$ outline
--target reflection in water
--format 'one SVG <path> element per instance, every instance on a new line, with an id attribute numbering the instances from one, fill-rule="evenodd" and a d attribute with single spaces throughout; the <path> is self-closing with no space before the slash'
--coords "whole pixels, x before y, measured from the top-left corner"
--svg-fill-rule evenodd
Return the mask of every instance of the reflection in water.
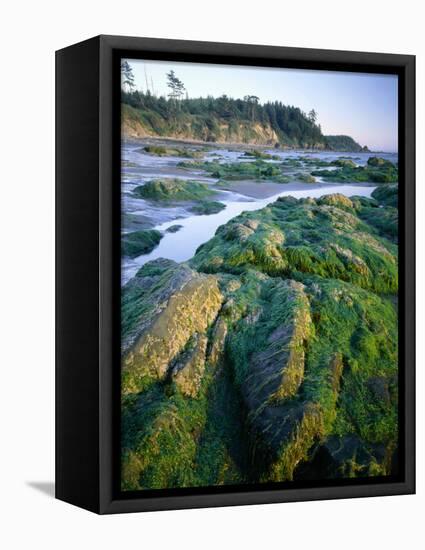
<path id="1" fill-rule="evenodd" d="M 123 142 L 122 153 L 122 205 L 123 213 L 141 217 L 156 224 L 155 228 L 162 231 L 177 223 L 183 227 L 176 233 L 165 233 L 157 248 L 149 254 L 133 259 L 122 259 L 122 283 L 127 282 L 145 262 L 162 257 L 180 262 L 189 260 L 195 253 L 198 247 L 213 236 L 217 228 L 242 212 L 260 209 L 273 202 L 280 196 L 309 197 L 316 198 L 328 193 L 340 193 L 348 196 L 359 195 L 369 198 L 375 186 L 327 184 L 317 177 L 317 184 L 297 185 L 283 185 L 284 190 L 274 196 L 263 199 L 254 199 L 228 191 L 220 191 L 220 195 L 217 199 L 226 204 L 226 209 L 214 215 L 189 215 L 185 205 L 166 208 L 132 196 L 132 192 L 137 185 L 142 185 L 147 181 L 154 178 L 175 177 L 187 179 L 196 179 L 208 184 L 216 181 L 195 168 L 189 171 L 177 167 L 183 158 L 171 157 L 158 157 L 143 153 L 140 143 L 130 142 Z M 365 165 L 367 161 L 375 153 L 352 153 L 289 151 L 280 151 L 272 150 L 273 155 L 278 155 L 282 161 L 291 158 L 308 157 L 312 159 L 331 161 L 341 158 L 351 158 L 359 165 Z M 251 158 L 244 159 L 240 150 L 217 149 L 206 153 L 205 160 L 214 160 L 218 162 L 238 162 L 251 161 Z M 398 161 L 397 155 L 392 153 L 379 153 L 379 156 L 394 163 Z M 134 231 L 137 227 L 129 226 L 123 231 Z M 306 171 L 312 168 L 305 166 Z"/>
<path id="2" fill-rule="evenodd" d="M 178 262 L 189 260 L 195 253 L 198 247 L 213 236 L 217 228 L 244 211 L 252 211 L 260 209 L 275 201 L 278 197 L 291 195 L 296 198 L 308 197 L 315 198 L 331 193 L 340 193 L 350 197 L 355 195 L 369 197 L 375 187 L 364 187 L 352 185 L 345 185 L 333 186 L 305 190 L 291 191 L 287 190 L 266 199 L 249 202 L 241 202 L 237 201 L 231 202 L 223 201 L 227 208 L 214 215 L 191 216 L 177 221 L 183 227 L 176 233 L 166 233 L 156 248 L 150 253 L 128 261 L 123 262 L 122 271 L 122 283 L 125 284 L 138 270 L 143 264 L 151 260 L 161 257 L 174 260 Z M 155 228 L 163 231 L 177 222 L 173 221 L 168 221 Z"/>

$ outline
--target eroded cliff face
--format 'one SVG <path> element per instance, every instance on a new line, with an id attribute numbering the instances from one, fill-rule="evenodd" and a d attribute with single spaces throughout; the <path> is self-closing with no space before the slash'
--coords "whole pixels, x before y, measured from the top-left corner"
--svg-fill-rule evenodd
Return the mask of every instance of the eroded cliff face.
<path id="1" fill-rule="evenodd" d="M 244 213 L 218 229 L 214 238 L 200 247 L 188 266 L 163 259 L 147 263 L 123 289 L 122 408 L 122 489 L 127 490 L 221 484 L 386 475 L 394 469 L 397 438 L 397 316 L 394 297 L 397 291 L 397 246 L 388 236 L 388 225 L 368 222 L 378 213 L 395 207 L 379 203 L 392 198 L 351 200 L 338 194 L 316 200 L 284 198 L 259 211 Z"/>
<path id="2" fill-rule="evenodd" d="M 213 135 L 207 126 L 201 131 L 194 132 L 190 123 L 183 125 L 177 129 L 169 129 L 164 137 L 182 140 L 189 140 L 218 143 L 222 144 L 227 143 L 240 143 L 256 145 L 267 145 L 271 146 L 279 142 L 279 138 L 275 131 L 269 126 L 265 125 L 243 122 L 231 125 L 227 123 L 220 124 L 216 129 Z M 156 138 L 161 137 L 145 125 L 139 120 L 125 117 L 122 124 L 122 135 L 126 138 L 134 138 L 138 139 L 149 138 Z"/>

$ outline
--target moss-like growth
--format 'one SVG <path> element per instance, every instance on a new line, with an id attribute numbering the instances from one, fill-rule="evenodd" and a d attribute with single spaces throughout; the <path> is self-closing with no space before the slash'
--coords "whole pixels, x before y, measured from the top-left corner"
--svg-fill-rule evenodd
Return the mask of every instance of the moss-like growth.
<path id="1" fill-rule="evenodd" d="M 273 181 L 277 183 L 287 183 L 291 180 L 282 172 L 282 164 L 268 163 L 260 158 L 252 162 L 219 163 L 214 161 L 185 163 L 186 162 L 179 163 L 178 167 L 205 170 L 210 176 L 224 181 L 241 180 L 266 180 Z"/>
<path id="2" fill-rule="evenodd" d="M 356 168 L 357 166 L 355 162 L 351 159 L 338 159 L 332 163 L 335 167 L 336 166 L 343 168 Z"/>
<path id="3" fill-rule="evenodd" d="M 122 395 L 126 396 L 137 393 L 147 387 L 156 380 L 163 380 L 169 369 L 169 363 L 177 357 L 195 333 L 204 333 L 215 318 L 221 305 L 222 297 L 215 277 L 198 274 L 183 264 L 179 265 L 158 260 L 147 264 L 138 273 L 123 289 L 122 302 L 122 342 L 123 350 L 122 373 Z"/>
<path id="4" fill-rule="evenodd" d="M 373 157 L 368 160 L 367 166 L 357 166 L 351 161 L 336 161 L 334 164 L 342 167 L 336 170 L 317 170 L 312 172 L 312 175 L 321 177 L 330 182 L 369 182 L 381 184 L 382 183 L 394 183 L 398 181 L 398 167 L 389 161 Z"/>
<path id="5" fill-rule="evenodd" d="M 245 151 L 243 156 L 248 157 L 253 157 L 257 159 L 268 160 L 274 160 L 278 161 L 281 160 L 281 157 L 277 155 L 273 155 L 259 150 L 252 150 L 248 151 Z"/>
<path id="6" fill-rule="evenodd" d="M 123 235 L 121 243 L 121 250 L 122 256 L 126 256 L 132 258 L 151 252 L 159 243 L 163 236 L 161 232 L 157 230 L 141 230 Z"/>
<path id="7" fill-rule="evenodd" d="M 179 231 L 183 226 L 179 224 L 174 224 L 166 229 L 166 232 L 171 233 L 175 233 Z"/>
<path id="8" fill-rule="evenodd" d="M 206 411 L 205 402 L 185 397 L 179 392 L 166 392 L 164 386 L 156 384 L 135 399 L 123 409 L 122 428 L 122 466 L 121 470 L 123 490 L 133 490 L 178 487 L 187 487 L 194 484 L 194 461 L 197 450 L 196 440 L 193 435 L 201 433 L 206 421 Z"/>
<path id="9" fill-rule="evenodd" d="M 156 156 L 161 156 L 159 157 L 168 156 L 174 157 L 195 158 L 200 158 L 204 155 L 203 151 L 185 148 L 169 147 L 162 146 L 158 145 L 148 145 L 143 148 L 143 152 Z"/>
<path id="10" fill-rule="evenodd" d="M 384 207 L 379 204 L 379 200 L 369 199 L 364 198 L 355 200 L 356 211 L 359 218 L 366 222 L 372 227 L 376 229 L 377 234 L 398 243 L 398 224 L 397 189 L 395 195 L 391 191 L 386 194 L 387 186 L 376 189 L 371 195 L 376 198 L 380 197 L 382 201 L 386 201 L 391 204 L 396 204 L 396 207 L 388 205 Z M 384 191 L 384 193 L 375 193 L 375 191 Z"/>
<path id="11" fill-rule="evenodd" d="M 203 201 L 191 208 L 191 211 L 197 214 L 202 215 L 208 215 L 215 214 L 221 211 L 226 208 L 226 205 L 218 201 Z"/>
<path id="12" fill-rule="evenodd" d="M 394 295 L 397 291 L 397 246 L 386 237 L 389 230 L 378 226 L 379 214 L 396 211 L 392 206 L 379 207 L 381 200 L 335 194 L 316 200 L 285 197 L 257 212 L 244 213 L 218 229 L 214 238 L 200 247 L 188 266 L 161 259 L 146 264 L 122 291 L 122 489 L 127 490 L 327 478 L 390 475 L 398 434 L 397 348 L 398 326 Z"/>
<path id="13" fill-rule="evenodd" d="M 228 338 L 229 357 L 235 370 L 235 381 L 240 385 L 248 411 L 247 417 L 250 427 L 253 465 L 263 481 L 292 479 L 296 468 L 301 461 L 308 461 L 309 451 L 315 443 L 332 436 L 343 437 L 347 434 L 355 434 L 369 447 L 379 443 L 386 449 L 393 448 L 397 435 L 397 399 L 394 376 L 397 370 L 397 319 L 393 305 L 374 294 L 347 283 L 315 277 L 303 277 L 304 285 L 286 281 L 283 285 L 278 279 L 257 279 L 257 288 L 254 293 L 250 277 L 233 295 L 233 309 L 239 311 Z M 389 474 L 388 465 L 382 456 L 378 472 Z M 366 468 L 376 472 L 376 456 L 370 458 Z M 381 386 L 368 382 L 377 375 L 383 388 L 393 388 L 381 392 Z M 241 310 L 238 306 L 239 301 L 246 292 L 249 296 Z M 371 394 L 378 391 L 382 396 L 378 402 Z M 292 369 L 297 376 L 284 380 Z"/>
<path id="14" fill-rule="evenodd" d="M 385 159 L 378 157 L 369 157 L 367 162 L 368 166 L 372 167 L 387 168 L 391 169 L 394 165 L 389 161 Z"/>
<path id="15" fill-rule="evenodd" d="M 190 264 L 198 269 L 210 273 L 226 271 L 238 274 L 252 267 L 270 275 L 297 278 L 300 274 L 309 273 L 350 282 L 359 286 L 379 292 L 396 292 L 398 287 L 398 273 L 395 247 L 392 243 L 379 237 L 371 227 L 357 216 L 350 200 L 341 195 L 331 195 L 317 201 L 310 199 L 297 200 L 290 197 L 284 197 L 260 211 L 244 213 L 219 228 L 214 238 L 200 247 Z"/>
<path id="16" fill-rule="evenodd" d="M 296 175 L 296 179 L 299 181 L 306 183 L 314 183 L 316 182 L 316 178 L 310 174 L 306 173 L 297 173 Z"/>
<path id="17" fill-rule="evenodd" d="M 198 201 L 214 195 L 216 193 L 209 186 L 196 181 L 175 179 L 161 179 L 149 181 L 145 184 L 134 189 L 134 194 L 139 197 L 151 200 L 164 202 L 179 201 Z"/>
<path id="18" fill-rule="evenodd" d="M 387 186 L 377 187 L 372 193 L 372 197 L 380 204 L 386 206 L 390 206 L 398 208 L 398 185 L 391 185 Z"/>

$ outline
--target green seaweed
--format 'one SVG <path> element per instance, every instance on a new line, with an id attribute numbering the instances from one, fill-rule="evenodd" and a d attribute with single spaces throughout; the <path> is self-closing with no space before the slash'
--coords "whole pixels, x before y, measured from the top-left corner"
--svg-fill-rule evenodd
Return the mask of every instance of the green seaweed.
<path id="1" fill-rule="evenodd" d="M 121 242 L 121 250 L 122 256 L 126 256 L 132 258 L 151 252 L 159 243 L 163 236 L 161 232 L 157 230 L 142 230 L 123 234 Z"/>
<path id="2" fill-rule="evenodd" d="M 203 201 L 191 208 L 191 211 L 197 214 L 202 215 L 208 215 L 215 214 L 223 210 L 227 206 L 219 201 Z"/>
<path id="3" fill-rule="evenodd" d="M 336 170 L 317 170 L 311 172 L 313 176 L 321 177 L 330 182 L 369 182 L 381 184 L 394 183 L 398 182 L 398 167 L 389 161 L 375 157 L 370 157 L 366 166 L 357 166 L 351 161 L 346 161 L 341 165 L 342 161 L 336 161 L 335 165 L 343 167 Z"/>
<path id="4" fill-rule="evenodd" d="M 206 197 L 213 196 L 216 192 L 207 185 L 196 181 L 175 179 L 170 178 L 168 179 L 162 179 L 152 180 L 141 186 L 136 187 L 133 192 L 135 196 L 151 200 L 164 202 L 177 201 L 196 201 L 205 199 Z"/>
<path id="5" fill-rule="evenodd" d="M 122 490 L 131 490 L 206 486 L 226 484 L 390 475 L 398 436 L 398 328 L 396 304 L 398 261 L 394 234 L 397 224 L 394 202 L 395 188 L 387 186 L 385 194 L 376 193 L 372 199 L 331 194 L 316 200 L 285 197 L 258 211 L 244 213 L 219 228 L 211 240 L 199 247 L 189 266 L 162 259 L 147 263 L 123 289 L 122 307 L 123 355 L 122 444 Z M 134 353 L 139 353 L 142 339 L 134 349 L 131 343 L 141 336 L 150 347 L 142 365 L 145 370 L 131 366 Z M 199 368 L 186 371 L 183 385 L 181 370 L 191 368 L 194 349 Z M 205 347 L 196 347 L 201 338 Z"/>
<path id="6" fill-rule="evenodd" d="M 308 273 L 339 279 L 379 292 L 396 292 L 398 287 L 398 272 L 394 244 L 376 234 L 369 225 L 356 216 L 351 200 L 332 194 L 319 201 L 308 199 L 298 201 L 289 197 L 282 198 L 260 211 L 244 213 L 219 228 L 212 239 L 200 247 L 190 264 L 203 272 L 214 273 L 225 271 L 237 274 L 252 267 L 269 275 L 297 278 L 299 274 Z"/>

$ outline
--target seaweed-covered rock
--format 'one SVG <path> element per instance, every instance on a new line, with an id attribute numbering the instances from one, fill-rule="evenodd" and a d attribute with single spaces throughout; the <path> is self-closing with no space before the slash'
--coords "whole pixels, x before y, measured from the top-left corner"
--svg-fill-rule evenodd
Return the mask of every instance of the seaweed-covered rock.
<path id="1" fill-rule="evenodd" d="M 342 167 L 354 168 L 357 166 L 355 162 L 351 159 L 337 159 L 337 160 L 333 162 L 334 167 L 335 166 Z"/>
<path id="2" fill-rule="evenodd" d="M 196 333 L 190 340 L 185 350 L 178 357 L 171 368 L 171 378 L 181 392 L 185 395 L 191 397 L 195 397 L 199 391 L 205 368 L 206 350 L 208 340 L 205 335 L 200 335 Z"/>
<path id="3" fill-rule="evenodd" d="M 373 213 L 396 210 L 373 199 L 335 195 L 317 200 L 286 197 L 261 210 L 242 214 L 218 229 L 214 238 L 200 247 L 189 265 L 162 259 L 147 263 L 123 289 L 122 306 L 122 489 L 127 490 L 261 482 L 389 475 L 397 469 L 398 409 L 397 367 L 398 355 L 398 323 L 394 295 L 397 290 L 397 247 L 373 219 Z"/>
<path id="4" fill-rule="evenodd" d="M 367 162 L 368 166 L 375 167 L 391 167 L 394 165 L 389 161 L 380 157 L 369 157 Z"/>
<path id="5" fill-rule="evenodd" d="M 343 161 L 341 160 L 334 162 L 339 167 L 335 170 L 314 170 L 311 175 L 321 177 L 330 182 L 371 182 L 380 184 L 395 183 L 398 181 L 398 167 L 389 161 L 375 157 L 370 157 L 366 166 L 357 166 L 351 161 Z"/>
<path id="6" fill-rule="evenodd" d="M 338 193 L 333 194 L 325 195 L 317 201 L 319 205 L 326 205 L 340 207 L 344 207 L 349 209 L 353 209 L 353 203 L 349 198 L 342 194 Z"/>
<path id="7" fill-rule="evenodd" d="M 171 233 L 175 233 L 179 231 L 183 226 L 180 224 L 174 224 L 172 225 L 166 229 L 166 232 Z"/>
<path id="8" fill-rule="evenodd" d="M 214 195 L 215 191 L 205 184 L 195 181 L 168 178 L 153 180 L 135 188 L 133 192 L 135 196 L 151 200 L 164 202 L 177 201 L 198 201 Z"/>
<path id="9" fill-rule="evenodd" d="M 316 182 L 316 178 L 312 175 L 308 173 L 297 173 L 296 176 L 296 180 L 306 183 L 314 183 Z"/>
<path id="10" fill-rule="evenodd" d="M 204 170 L 212 177 L 227 181 L 250 180 L 270 180 L 279 183 L 287 183 L 290 181 L 281 170 L 285 167 L 283 163 L 274 163 L 266 162 L 262 157 L 256 158 L 255 156 L 256 160 L 249 162 L 220 163 L 216 161 L 196 162 L 198 161 L 188 162 L 182 162 L 177 165 L 181 168 L 198 169 Z"/>
<path id="11" fill-rule="evenodd" d="M 233 317 L 228 339 L 228 357 L 234 369 L 235 382 L 240 386 L 246 408 L 253 467 L 263 481 L 292 479 L 299 464 L 309 461 L 310 452 L 325 436 L 355 433 L 368 447 L 379 443 L 389 448 L 394 447 L 397 431 L 396 393 L 388 388 L 391 400 L 378 399 L 376 392 L 392 383 L 397 366 L 397 333 L 396 314 L 392 305 L 372 293 L 347 283 L 315 277 L 305 279 L 304 284 L 267 278 L 260 280 L 255 288 L 253 272 L 240 288 L 233 293 L 234 309 L 240 312 L 239 319 Z M 371 374 L 380 376 L 378 383 Z"/>
<path id="12" fill-rule="evenodd" d="M 372 199 L 362 198 L 357 197 L 354 199 L 356 212 L 360 219 L 368 223 L 371 227 L 375 229 L 377 234 L 396 243 L 398 242 L 398 185 L 389 185 L 376 188 L 372 193 Z"/>
<path id="13" fill-rule="evenodd" d="M 163 236 L 161 232 L 157 230 L 142 230 L 129 233 L 123 235 L 121 247 L 123 256 L 127 256 L 133 258 L 143 254 L 146 254 L 152 251 L 159 243 Z"/>
<path id="14" fill-rule="evenodd" d="M 191 208 L 191 211 L 197 214 L 202 215 L 208 215 L 215 214 L 226 208 L 225 204 L 218 201 L 202 201 L 197 204 Z"/>
<path id="15" fill-rule="evenodd" d="M 343 436 L 330 436 L 313 451 L 310 462 L 302 465 L 295 473 L 295 479 L 312 479 L 316 480 L 379 476 L 391 474 L 391 466 L 390 450 L 380 443 L 368 444 L 354 433 Z"/>
<path id="16" fill-rule="evenodd" d="M 147 153 L 151 155 L 160 157 L 167 156 L 173 156 L 189 158 L 198 158 L 203 156 L 204 152 L 203 150 L 183 148 L 173 147 L 167 147 L 159 145 L 147 145 L 140 150 L 140 152 Z"/>
<path id="17" fill-rule="evenodd" d="M 147 263 L 123 289 L 122 306 L 123 310 L 122 315 L 126 321 L 123 325 L 122 345 L 123 349 L 123 358 L 122 391 L 123 395 L 139 392 L 151 382 L 163 379 L 169 370 L 170 364 L 184 348 L 191 337 L 197 333 L 204 334 L 216 317 L 223 299 L 217 283 L 217 278 L 196 273 L 186 265 L 161 260 Z"/>
<path id="18" fill-rule="evenodd" d="M 249 361 L 249 365 L 243 385 L 247 403 L 253 414 L 266 403 L 275 402 L 295 395 L 303 379 L 304 373 L 304 361 L 305 355 L 304 344 L 310 335 L 311 329 L 311 320 L 309 303 L 304 291 L 303 285 L 294 281 L 286 281 L 274 287 L 274 292 L 279 303 L 276 307 L 272 306 L 270 314 L 277 317 L 277 307 L 280 310 L 278 320 L 271 324 L 269 319 L 265 320 L 268 334 L 264 336 L 263 345 L 253 353 Z M 255 326 L 259 331 L 262 320 L 259 319 Z"/>
<path id="19" fill-rule="evenodd" d="M 243 155 L 245 157 L 253 157 L 257 159 L 270 160 L 275 160 L 277 161 L 281 159 L 281 157 L 277 155 L 273 155 L 263 151 L 257 150 L 248 150 L 250 151 L 245 151 Z"/>
<path id="20" fill-rule="evenodd" d="M 291 197 L 284 197 L 260 211 L 243 213 L 219 228 L 213 238 L 199 248 L 190 263 L 194 268 L 207 273 L 229 272 L 237 275 L 251 268 L 270 275 L 301 279 L 307 273 L 343 280 L 379 292 L 396 292 L 398 285 L 398 274 L 395 248 L 391 242 L 380 237 L 374 229 L 357 215 L 352 201 L 343 195 L 335 194 L 325 196 L 317 200 L 309 199 L 298 200 Z"/>
<path id="21" fill-rule="evenodd" d="M 372 192 L 372 196 L 379 204 L 387 206 L 391 206 L 397 208 L 398 206 L 398 185 L 390 185 L 378 187 Z"/>

